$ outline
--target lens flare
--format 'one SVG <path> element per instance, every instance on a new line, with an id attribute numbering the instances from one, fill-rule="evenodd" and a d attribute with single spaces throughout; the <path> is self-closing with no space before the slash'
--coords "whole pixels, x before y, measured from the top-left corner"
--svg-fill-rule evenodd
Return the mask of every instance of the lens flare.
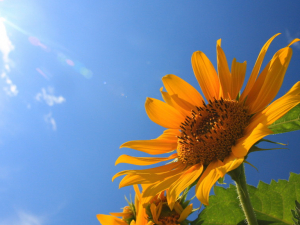
<path id="1" fill-rule="evenodd" d="M 0 18 L 0 20 L 4 22 L 27 37 L 30 44 L 34 46 L 40 47 L 42 49 L 46 52 L 54 54 L 54 58 L 56 55 L 56 58 L 61 64 L 65 66 L 69 66 L 71 68 L 76 72 L 88 79 L 91 79 L 93 76 L 93 72 L 89 69 L 82 63 L 76 60 L 72 59 L 72 57 L 66 56 L 61 50 L 61 48 L 57 48 L 58 44 L 53 45 L 55 44 L 43 43 L 46 41 L 41 41 L 40 39 L 29 32 L 23 29 L 12 22 L 7 20 L 8 19 Z M 38 69 L 37 71 L 42 75 L 42 74 Z"/>
<path id="2" fill-rule="evenodd" d="M 72 67 L 76 72 L 82 75 L 86 78 L 88 79 L 92 78 L 93 74 L 93 72 L 87 68 L 86 69 L 85 65 L 78 61 L 74 61 L 64 54 L 60 52 L 61 53 L 57 53 L 57 58 L 60 63 L 64 65 Z"/>
<path id="3" fill-rule="evenodd" d="M 73 66 L 74 66 L 74 62 L 70 59 L 67 59 L 66 62 L 68 65 Z"/>
<path id="4" fill-rule="evenodd" d="M 40 68 L 36 68 L 36 71 L 40 74 L 45 78 L 48 80 L 49 80 L 49 78 Z"/>

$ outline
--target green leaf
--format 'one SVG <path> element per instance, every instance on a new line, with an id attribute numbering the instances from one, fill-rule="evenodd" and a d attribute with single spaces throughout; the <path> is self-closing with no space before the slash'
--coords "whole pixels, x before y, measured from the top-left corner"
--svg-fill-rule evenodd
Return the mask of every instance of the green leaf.
<path id="1" fill-rule="evenodd" d="M 257 188 L 248 184 L 248 189 L 250 197 L 259 225 L 265 225 L 269 224 L 276 225 L 293 224 L 291 209 L 294 209 L 295 204 L 295 200 L 300 201 L 300 174 L 290 173 L 289 181 L 283 180 L 276 181 L 272 180 L 270 185 L 260 181 Z M 230 187 L 226 189 L 222 187 L 215 186 L 214 189 L 215 195 L 210 196 L 209 205 L 201 212 L 196 220 L 191 223 L 191 225 L 218 225 L 222 224 L 227 225 L 246 225 L 245 218 L 239 202 L 235 185 L 230 185 Z"/>
<path id="2" fill-rule="evenodd" d="M 276 121 L 268 127 L 270 129 L 276 134 L 300 130 L 300 104 L 299 104 L 293 108 L 286 114 L 282 117 Z"/>

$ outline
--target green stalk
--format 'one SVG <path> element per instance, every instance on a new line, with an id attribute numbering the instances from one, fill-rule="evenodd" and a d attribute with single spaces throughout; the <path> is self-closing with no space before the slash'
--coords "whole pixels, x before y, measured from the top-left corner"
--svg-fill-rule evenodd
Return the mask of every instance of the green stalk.
<path id="1" fill-rule="evenodd" d="M 243 163 L 236 169 L 230 172 L 229 173 L 229 174 L 234 181 L 235 181 L 240 202 L 245 215 L 247 221 L 249 225 L 258 225 L 256 217 L 252 206 L 247 188 L 246 178 L 245 173 L 244 167 L 244 163 Z"/>

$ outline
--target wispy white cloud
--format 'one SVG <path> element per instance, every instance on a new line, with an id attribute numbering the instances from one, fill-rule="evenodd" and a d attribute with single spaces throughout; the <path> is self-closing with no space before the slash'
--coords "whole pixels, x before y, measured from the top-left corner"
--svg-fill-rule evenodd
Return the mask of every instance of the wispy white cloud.
<path id="1" fill-rule="evenodd" d="M 39 101 L 45 101 L 49 106 L 53 106 L 55 104 L 60 104 L 66 101 L 66 99 L 62 96 L 56 96 L 52 93 L 54 93 L 54 89 L 49 87 L 47 90 L 44 88 L 42 88 L 41 92 L 37 93 L 37 95 L 35 97 L 36 100 Z"/>
<path id="2" fill-rule="evenodd" d="M 8 86 L 4 87 L 3 89 L 7 95 L 12 96 L 16 96 L 18 94 L 18 90 L 16 85 L 15 84 L 14 85 L 12 81 L 7 74 L 8 73 L 2 72 L 1 77 L 1 78 L 5 80 L 5 81 Z"/>
<path id="3" fill-rule="evenodd" d="M 16 216 L 6 219 L 2 221 L 0 221 L 0 225 L 43 225 L 45 224 L 45 220 L 43 217 L 35 215 L 28 213 L 22 212 L 24 211 L 19 211 Z"/>
<path id="4" fill-rule="evenodd" d="M 44 118 L 45 122 L 51 124 L 53 130 L 55 131 L 57 128 L 56 122 L 54 118 L 53 119 L 52 114 L 50 111 L 50 113 L 44 116 Z"/>
<path id="5" fill-rule="evenodd" d="M 289 43 L 296 38 L 299 38 L 300 32 L 295 33 L 297 34 L 291 35 L 291 34 L 289 30 L 286 30 L 286 36 L 288 43 Z M 297 47 L 295 48 L 300 49 L 300 43 L 298 42 L 297 42 L 292 45 L 292 46 Z"/>
<path id="6" fill-rule="evenodd" d="M 4 22 L 4 18 L 0 18 L 0 51 L 2 54 L 2 59 L 4 67 L 1 70 L 1 78 L 5 80 L 7 86 L 3 88 L 7 95 L 11 96 L 15 96 L 19 93 L 17 87 L 12 81 L 8 75 L 10 71 L 11 60 L 10 60 L 9 56 L 10 52 L 14 50 L 14 47 L 7 34 L 6 28 Z"/>

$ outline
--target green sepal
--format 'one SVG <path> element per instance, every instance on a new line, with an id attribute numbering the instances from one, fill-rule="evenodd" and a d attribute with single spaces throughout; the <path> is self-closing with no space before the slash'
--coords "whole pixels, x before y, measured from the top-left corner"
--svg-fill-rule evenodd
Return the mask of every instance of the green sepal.
<path id="1" fill-rule="evenodd" d="M 299 104 L 293 108 L 282 117 L 269 126 L 268 128 L 274 132 L 274 134 L 276 134 L 290 132 L 298 130 L 300 130 L 300 104 Z"/>
<path id="2" fill-rule="evenodd" d="M 198 208 L 193 208 L 192 212 L 191 213 L 191 214 L 195 212 L 196 211 L 200 210 L 203 205 L 202 202 Z"/>
<path id="3" fill-rule="evenodd" d="M 287 149 L 289 148 L 272 148 L 266 149 L 260 148 L 256 146 L 252 146 L 249 151 L 249 153 L 259 151 L 263 151 L 274 150 Z"/>
<path id="4" fill-rule="evenodd" d="M 220 177 L 218 180 L 218 183 L 223 185 L 227 183 L 224 183 L 225 177 L 224 175 L 224 177 Z"/>
<path id="5" fill-rule="evenodd" d="M 191 187 L 187 187 L 189 188 L 186 188 L 181 196 L 179 196 L 178 200 L 182 207 L 185 208 L 189 205 L 190 202 L 195 196 L 190 199 L 191 200 L 186 200 L 187 195 Z"/>
<path id="6" fill-rule="evenodd" d="M 240 96 L 240 92 L 239 92 L 236 98 L 236 101 L 239 101 L 241 94 Z"/>
<path id="7" fill-rule="evenodd" d="M 181 196 L 179 198 L 180 204 L 184 203 L 186 199 L 187 195 L 189 191 L 189 190 L 187 187 L 183 192 Z"/>
<path id="8" fill-rule="evenodd" d="M 258 173 L 259 171 L 254 165 L 249 162 L 245 160 L 244 159 L 244 163 L 245 163 L 251 166 L 257 170 Z"/>
<path id="9" fill-rule="evenodd" d="M 284 145 L 284 146 L 288 145 L 283 143 L 277 142 L 276 142 L 266 139 L 265 140 L 264 138 L 260 140 L 253 145 L 255 145 L 259 144 L 261 142 L 267 142 L 275 144 Z"/>
<path id="10" fill-rule="evenodd" d="M 133 213 L 133 217 L 131 218 L 125 219 L 126 223 L 130 224 L 132 220 L 135 220 L 136 218 L 136 209 L 134 203 L 132 201 L 131 194 L 130 197 L 130 201 L 128 200 L 126 196 L 125 197 L 126 202 L 127 200 L 128 205 Z"/>

